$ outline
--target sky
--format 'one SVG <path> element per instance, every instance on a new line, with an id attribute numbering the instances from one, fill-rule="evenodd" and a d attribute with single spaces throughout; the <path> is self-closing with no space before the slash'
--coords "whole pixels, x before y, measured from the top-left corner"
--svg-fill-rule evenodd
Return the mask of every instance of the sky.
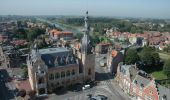
<path id="1" fill-rule="evenodd" d="M 0 0 L 0 15 L 77 15 L 75 16 L 84 15 L 85 11 L 88 10 L 90 16 L 105 16 L 124 17 L 134 17 L 153 18 L 170 18 L 170 0 Z"/>

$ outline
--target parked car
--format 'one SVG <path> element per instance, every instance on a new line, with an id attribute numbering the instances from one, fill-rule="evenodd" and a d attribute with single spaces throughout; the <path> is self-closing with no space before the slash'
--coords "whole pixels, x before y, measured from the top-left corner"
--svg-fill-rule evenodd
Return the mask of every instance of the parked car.
<path id="1" fill-rule="evenodd" d="M 90 85 L 88 83 L 86 86 L 85 84 L 82 88 L 82 90 L 86 90 L 90 88 Z"/>

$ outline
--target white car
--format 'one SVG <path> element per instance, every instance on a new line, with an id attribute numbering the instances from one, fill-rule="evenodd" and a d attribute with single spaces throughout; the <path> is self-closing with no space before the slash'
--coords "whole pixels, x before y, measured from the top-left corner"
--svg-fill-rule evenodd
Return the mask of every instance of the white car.
<path id="1" fill-rule="evenodd" d="M 85 84 L 82 88 L 82 90 L 85 90 L 90 88 L 90 85 L 88 83 L 86 86 Z"/>

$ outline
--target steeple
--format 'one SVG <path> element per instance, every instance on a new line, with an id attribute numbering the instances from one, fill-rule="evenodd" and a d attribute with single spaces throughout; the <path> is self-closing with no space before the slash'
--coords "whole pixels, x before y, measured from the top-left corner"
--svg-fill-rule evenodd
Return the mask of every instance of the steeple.
<path id="1" fill-rule="evenodd" d="M 85 32 L 81 42 L 82 42 L 81 45 L 81 52 L 85 54 L 89 54 L 92 53 L 92 47 L 90 43 L 89 33 L 90 29 L 89 31 L 90 27 L 89 29 L 88 18 L 88 12 L 87 10 L 86 15 L 84 19 L 85 25 L 84 24 L 85 30 Z"/>
<path id="2" fill-rule="evenodd" d="M 88 11 L 86 11 L 86 15 L 84 19 L 85 25 L 85 34 L 89 34 L 89 30 L 88 17 Z"/>

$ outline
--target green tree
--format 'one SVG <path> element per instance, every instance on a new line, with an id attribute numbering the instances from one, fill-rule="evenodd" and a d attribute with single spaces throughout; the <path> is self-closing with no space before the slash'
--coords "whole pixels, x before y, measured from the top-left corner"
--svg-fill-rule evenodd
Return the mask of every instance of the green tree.
<path id="1" fill-rule="evenodd" d="M 165 63 L 163 67 L 163 70 L 166 75 L 170 78 L 170 59 L 168 59 Z"/>
<path id="2" fill-rule="evenodd" d="M 150 47 L 144 47 L 142 51 L 141 52 L 140 57 L 141 61 L 144 65 L 145 66 L 151 66 L 158 65 L 160 61 L 160 59 L 159 54 L 155 52 L 155 50 Z"/>
<path id="3" fill-rule="evenodd" d="M 128 49 L 125 56 L 125 63 L 128 64 L 134 64 L 138 62 L 139 61 L 139 57 L 137 51 L 134 49 Z"/>
<path id="4" fill-rule="evenodd" d="M 154 65 L 159 65 L 160 63 L 160 58 L 158 53 L 154 52 L 152 53 L 153 61 Z"/>

